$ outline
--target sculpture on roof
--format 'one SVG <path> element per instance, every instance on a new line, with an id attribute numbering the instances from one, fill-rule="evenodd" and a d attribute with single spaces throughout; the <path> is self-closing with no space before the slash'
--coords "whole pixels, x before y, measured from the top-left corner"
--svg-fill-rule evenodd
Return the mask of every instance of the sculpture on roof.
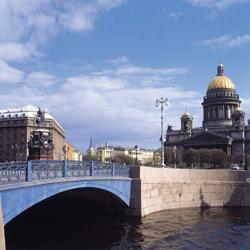
<path id="1" fill-rule="evenodd" d="M 45 120 L 45 112 L 40 109 L 42 108 L 39 107 L 35 118 L 36 123 L 39 127 Z"/>

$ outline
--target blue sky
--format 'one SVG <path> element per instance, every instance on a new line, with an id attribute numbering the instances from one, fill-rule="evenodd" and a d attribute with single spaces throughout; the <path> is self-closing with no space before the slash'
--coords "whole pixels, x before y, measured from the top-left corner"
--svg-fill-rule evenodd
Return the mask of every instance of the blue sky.
<path id="1" fill-rule="evenodd" d="M 54 0 L 0 0 L 0 59 L 1 109 L 12 107 L 19 107 L 30 104 L 48 108 L 65 129 L 67 140 L 85 152 L 92 134 L 95 146 L 106 142 L 110 144 L 133 146 L 137 143 L 140 147 L 155 148 L 159 145 L 160 115 L 154 104 L 156 98 L 168 97 L 170 102 L 165 114 L 165 122 L 179 128 L 181 115 L 187 109 L 194 117 L 195 126 L 201 126 L 202 116 L 201 102 L 209 82 L 216 74 L 216 65 L 221 61 L 225 66 L 225 72 L 235 83 L 242 100 L 242 106 L 248 119 L 250 115 L 250 88 L 249 84 L 250 52 L 250 0 L 244 0 L 70 0 L 66 1 Z"/>

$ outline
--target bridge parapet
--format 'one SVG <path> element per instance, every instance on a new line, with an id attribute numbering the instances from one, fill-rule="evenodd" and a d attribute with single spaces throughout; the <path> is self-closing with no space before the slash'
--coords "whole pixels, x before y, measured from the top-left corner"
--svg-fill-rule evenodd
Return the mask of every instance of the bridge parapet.
<path id="1" fill-rule="evenodd" d="M 30 161 L 20 162 L 0 163 L 0 185 L 28 182 L 40 180 L 53 179 L 68 177 L 130 177 L 129 166 L 126 166 L 115 163 L 102 163 L 94 161 L 66 161 L 45 160 L 41 161 Z"/>

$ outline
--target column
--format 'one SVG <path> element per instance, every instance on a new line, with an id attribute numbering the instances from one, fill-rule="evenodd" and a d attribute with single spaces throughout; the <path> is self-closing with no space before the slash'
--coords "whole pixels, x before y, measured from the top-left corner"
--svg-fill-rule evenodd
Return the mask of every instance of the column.
<path id="1" fill-rule="evenodd" d="M 232 155 L 232 149 L 231 145 L 228 145 L 227 148 L 227 155 L 230 156 Z"/>
<path id="2" fill-rule="evenodd" d="M 206 121 L 207 119 L 207 109 L 205 107 L 203 110 L 203 121 Z"/>
<path id="3" fill-rule="evenodd" d="M 0 195 L 0 250 L 5 250 L 5 239 L 4 230 L 4 226 L 2 214 L 2 210 L 1 199 L 1 193 Z"/>

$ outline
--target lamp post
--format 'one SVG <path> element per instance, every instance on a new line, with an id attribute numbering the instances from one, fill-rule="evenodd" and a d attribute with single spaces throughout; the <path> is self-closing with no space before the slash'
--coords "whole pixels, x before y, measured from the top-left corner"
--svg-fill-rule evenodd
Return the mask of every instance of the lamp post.
<path id="1" fill-rule="evenodd" d="M 156 99 L 156 101 L 155 106 L 158 107 L 160 106 L 161 108 L 161 135 L 160 139 L 161 143 L 161 166 L 163 167 L 165 166 L 164 159 L 164 144 L 163 127 L 163 111 L 164 103 L 167 107 L 168 105 L 168 98 L 165 98 L 161 97 L 160 99 Z"/>
<path id="2" fill-rule="evenodd" d="M 174 168 L 176 168 L 177 154 L 177 150 L 176 146 L 173 147 L 174 159 Z"/>
<path id="3" fill-rule="evenodd" d="M 243 124 L 243 143 L 242 147 L 243 145 L 242 149 L 243 153 L 242 158 L 242 166 L 244 170 L 247 170 L 246 159 L 245 160 L 246 155 L 245 150 L 245 127 Z"/>

